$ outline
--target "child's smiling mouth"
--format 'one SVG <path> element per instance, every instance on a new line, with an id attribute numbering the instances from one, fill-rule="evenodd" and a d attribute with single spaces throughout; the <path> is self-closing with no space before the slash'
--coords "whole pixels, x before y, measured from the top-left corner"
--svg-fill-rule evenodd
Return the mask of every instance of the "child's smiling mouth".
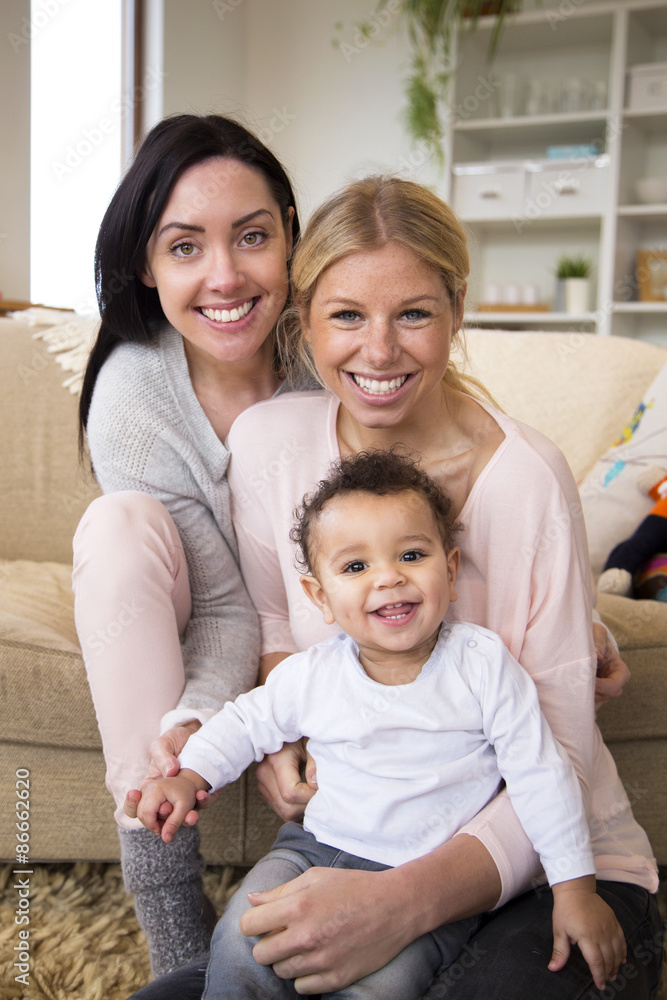
<path id="1" fill-rule="evenodd" d="M 399 622 L 405 620 L 417 606 L 414 602 L 400 602 L 399 603 L 387 604 L 373 611 L 372 614 L 386 621 L 395 622 Z"/>

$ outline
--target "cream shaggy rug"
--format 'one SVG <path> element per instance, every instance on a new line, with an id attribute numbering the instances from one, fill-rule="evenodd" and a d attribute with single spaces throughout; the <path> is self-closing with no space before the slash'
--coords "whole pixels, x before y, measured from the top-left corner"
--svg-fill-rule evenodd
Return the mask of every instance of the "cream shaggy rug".
<path id="1" fill-rule="evenodd" d="M 27 985 L 14 979 L 20 972 L 14 965 L 21 957 L 19 932 L 24 926 L 15 924 L 15 914 L 19 906 L 18 881 L 29 876 L 13 874 L 15 866 L 0 865 L 0 1000 L 124 1000 L 151 978 L 145 939 L 136 921 L 131 899 L 124 891 L 119 865 L 81 863 L 72 865 L 35 865 L 29 878 L 30 958 Z M 212 867 L 204 875 L 206 892 L 220 915 L 243 872 L 232 868 Z M 667 969 L 663 974 L 662 985 L 656 1000 L 667 1000 Z M 667 894 L 663 883 L 661 903 L 667 903 Z M 667 916 L 667 906 L 662 906 L 663 918 Z"/>
<path id="2" fill-rule="evenodd" d="M 150 968 L 145 940 L 136 920 L 131 898 L 124 889 L 119 865 L 93 863 L 34 865 L 31 875 L 14 875 L 15 866 L 0 865 L 0 1000 L 125 1000 L 136 990 L 150 981 Z M 242 872 L 232 868 L 212 867 L 204 875 L 206 892 L 220 915 Z M 29 880 L 29 924 L 15 924 L 15 915 L 18 907 L 20 917 L 25 909 L 19 902 L 19 890 L 14 886 L 21 880 Z M 27 927 L 29 931 L 29 974 L 16 982 L 23 970 L 13 966 L 24 955 L 18 950 L 24 946 L 19 933 Z"/>

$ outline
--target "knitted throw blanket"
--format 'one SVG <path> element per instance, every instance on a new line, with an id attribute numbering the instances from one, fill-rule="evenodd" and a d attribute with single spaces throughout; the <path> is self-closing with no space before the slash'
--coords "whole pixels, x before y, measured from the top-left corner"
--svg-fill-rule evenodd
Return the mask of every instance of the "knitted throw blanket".
<path id="1" fill-rule="evenodd" d="M 55 360 L 67 375 L 62 384 L 72 395 L 80 392 L 87 360 L 98 330 L 100 321 L 99 317 L 80 316 L 72 312 L 38 307 L 32 307 L 26 310 L 8 314 L 13 318 L 18 319 L 36 328 L 33 337 L 45 343 L 47 352 L 53 355 Z"/>

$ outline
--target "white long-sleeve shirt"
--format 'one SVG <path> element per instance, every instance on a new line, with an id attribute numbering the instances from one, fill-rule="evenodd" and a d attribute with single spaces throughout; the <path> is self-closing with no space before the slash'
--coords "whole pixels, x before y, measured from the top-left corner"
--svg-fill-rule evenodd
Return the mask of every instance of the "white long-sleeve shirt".
<path id="1" fill-rule="evenodd" d="M 596 664 L 591 625 L 591 582 L 583 517 L 576 486 L 564 456 L 555 445 L 539 433 L 484 403 L 506 436 L 477 479 L 458 518 L 465 529 L 456 536 L 463 555 L 452 616 L 496 631 L 537 686 L 541 707 L 558 742 L 565 748 L 579 778 L 588 819 L 598 878 L 634 882 L 654 892 L 658 887 L 657 870 L 647 837 L 635 820 L 612 758 L 594 721 L 594 687 Z M 290 531 L 294 509 L 340 457 L 336 433 L 338 399 L 323 391 L 284 395 L 246 410 L 234 423 L 228 441 L 232 456 L 228 472 L 242 573 L 260 618 L 263 652 L 302 650 L 338 631 L 327 625 L 302 592 Z M 527 888 L 540 871 L 539 862 L 505 792 L 500 793 L 459 831 L 479 838 L 494 859 L 502 881 L 501 903 Z"/>
<path id="2" fill-rule="evenodd" d="M 554 739 L 540 710 L 536 687 L 495 634 L 476 626 L 460 623 L 442 627 L 434 651 L 414 682 L 388 687 L 369 678 L 359 661 L 357 645 L 343 633 L 288 658 L 272 671 L 265 684 L 229 703 L 190 739 L 180 757 L 180 764 L 197 772 L 216 789 L 236 779 L 252 761 L 306 735 L 317 768 L 318 790 L 305 809 L 304 826 L 321 842 L 367 859 L 394 866 L 421 856 L 452 836 L 493 798 L 503 777 L 515 809 L 540 857 L 550 884 L 595 872 L 579 784 L 569 759 Z"/>

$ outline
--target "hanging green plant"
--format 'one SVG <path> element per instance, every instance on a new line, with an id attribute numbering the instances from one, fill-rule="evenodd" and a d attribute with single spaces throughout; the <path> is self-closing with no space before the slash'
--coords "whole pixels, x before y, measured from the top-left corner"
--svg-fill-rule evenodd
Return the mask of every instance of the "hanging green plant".
<path id="1" fill-rule="evenodd" d="M 522 0 L 379 0 L 372 18 L 355 26 L 364 39 L 371 40 L 378 33 L 377 24 L 386 25 L 389 12 L 393 21 L 395 14 L 405 24 L 412 53 L 411 66 L 405 89 L 407 104 L 404 114 L 406 129 L 414 140 L 428 143 L 442 166 L 444 158 L 442 143 L 444 132 L 443 114 L 454 69 L 452 53 L 454 36 L 461 31 L 474 30 L 481 16 L 494 15 L 497 19 L 491 34 L 487 55 L 488 60 L 493 60 L 500 39 L 505 16 L 521 9 Z"/>

